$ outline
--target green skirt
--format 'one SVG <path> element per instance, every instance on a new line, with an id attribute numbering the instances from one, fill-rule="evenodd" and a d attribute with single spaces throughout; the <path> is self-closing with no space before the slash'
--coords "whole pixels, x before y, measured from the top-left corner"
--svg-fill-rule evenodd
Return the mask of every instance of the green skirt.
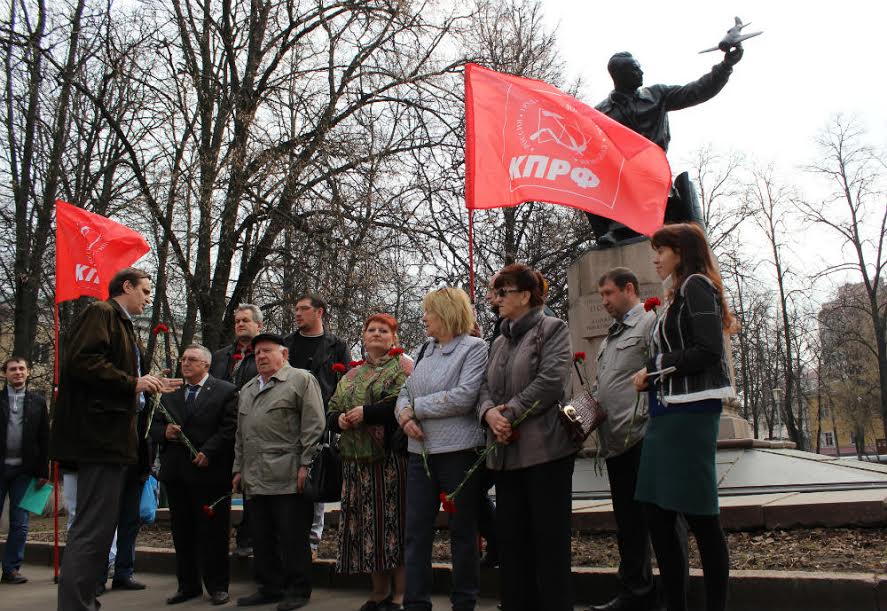
<path id="1" fill-rule="evenodd" d="M 652 503 L 666 510 L 695 515 L 719 515 L 718 488 L 715 461 L 720 418 L 720 412 L 674 412 L 651 418 L 644 438 L 635 495 L 637 501 Z"/>

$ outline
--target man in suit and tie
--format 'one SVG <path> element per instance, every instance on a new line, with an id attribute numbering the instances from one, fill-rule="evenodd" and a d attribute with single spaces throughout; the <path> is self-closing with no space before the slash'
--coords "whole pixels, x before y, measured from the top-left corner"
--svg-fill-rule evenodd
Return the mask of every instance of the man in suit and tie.
<path id="1" fill-rule="evenodd" d="M 163 398 L 163 405 L 175 421 L 171 423 L 163 413 L 155 413 L 151 436 L 160 444 L 161 465 L 158 479 L 164 483 L 169 503 L 172 535 L 176 554 L 178 591 L 166 600 L 168 604 L 177 604 L 202 595 L 201 578 L 214 606 L 228 603 L 229 570 L 228 553 L 230 511 L 231 472 L 234 456 L 234 438 L 236 429 L 238 391 L 234 384 L 216 379 L 208 374 L 213 355 L 204 346 L 193 344 L 186 347 L 180 360 L 185 387 Z M 192 453 L 185 440 L 193 446 L 196 456 Z"/>

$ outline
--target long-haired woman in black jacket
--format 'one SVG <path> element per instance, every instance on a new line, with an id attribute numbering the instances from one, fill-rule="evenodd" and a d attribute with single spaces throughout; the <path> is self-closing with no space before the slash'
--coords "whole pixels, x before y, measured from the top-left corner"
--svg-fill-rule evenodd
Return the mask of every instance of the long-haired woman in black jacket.
<path id="1" fill-rule="evenodd" d="M 653 262 L 666 287 L 666 302 L 658 315 L 651 344 L 651 354 L 646 369 L 639 371 L 634 380 L 638 391 L 650 391 L 650 422 L 644 441 L 635 499 L 644 502 L 652 541 L 663 582 L 668 611 L 685 611 L 688 574 L 686 535 L 677 523 L 679 515 L 683 517 L 696 538 L 704 574 L 707 611 L 723 611 L 726 607 L 729 567 L 728 547 L 720 524 L 715 459 L 722 400 L 734 397 L 727 364 L 724 335 L 735 324 L 724 299 L 723 286 L 702 230 L 695 224 L 666 225 L 652 236 Z"/>

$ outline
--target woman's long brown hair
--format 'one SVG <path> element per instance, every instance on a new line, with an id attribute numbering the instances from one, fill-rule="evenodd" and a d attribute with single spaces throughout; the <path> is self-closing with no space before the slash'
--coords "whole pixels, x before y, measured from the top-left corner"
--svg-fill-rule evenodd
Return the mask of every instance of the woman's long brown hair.
<path id="1" fill-rule="evenodd" d="M 674 273 L 672 291 L 677 292 L 688 277 L 693 274 L 704 274 L 717 289 L 722 309 L 722 325 L 725 331 L 731 332 L 735 330 L 735 319 L 728 307 L 725 299 L 722 279 L 714 263 L 714 259 L 704 234 L 700 227 L 693 223 L 677 223 L 663 226 L 652 235 L 651 242 L 652 248 L 667 247 L 675 251 L 680 257 L 680 261 Z"/>

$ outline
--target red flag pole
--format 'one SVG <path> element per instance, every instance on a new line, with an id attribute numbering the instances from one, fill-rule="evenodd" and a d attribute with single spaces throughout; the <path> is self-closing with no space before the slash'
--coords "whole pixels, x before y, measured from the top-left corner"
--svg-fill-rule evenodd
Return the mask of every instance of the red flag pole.
<path id="1" fill-rule="evenodd" d="M 54 547 L 53 551 L 54 579 L 57 583 L 59 576 L 59 526 L 58 522 L 59 504 L 58 492 L 59 488 L 58 463 L 53 461 L 54 508 Z M 54 303 L 54 338 L 55 342 L 54 357 L 54 373 L 53 396 L 54 404 L 57 399 L 59 376 L 59 322 L 58 303 Z"/>
<path id="2" fill-rule="evenodd" d="M 59 484 L 58 463 L 53 461 L 54 498 L 54 549 L 53 553 L 54 573 L 54 579 L 57 583 L 59 576 L 59 569 L 60 565 L 59 560 L 59 500 L 58 494 Z"/>
<path id="3" fill-rule="evenodd" d="M 474 305 L 475 301 L 474 267 L 473 242 L 473 220 L 474 210 L 469 208 L 468 213 L 468 245 L 469 267 L 469 282 L 471 301 Z"/>

